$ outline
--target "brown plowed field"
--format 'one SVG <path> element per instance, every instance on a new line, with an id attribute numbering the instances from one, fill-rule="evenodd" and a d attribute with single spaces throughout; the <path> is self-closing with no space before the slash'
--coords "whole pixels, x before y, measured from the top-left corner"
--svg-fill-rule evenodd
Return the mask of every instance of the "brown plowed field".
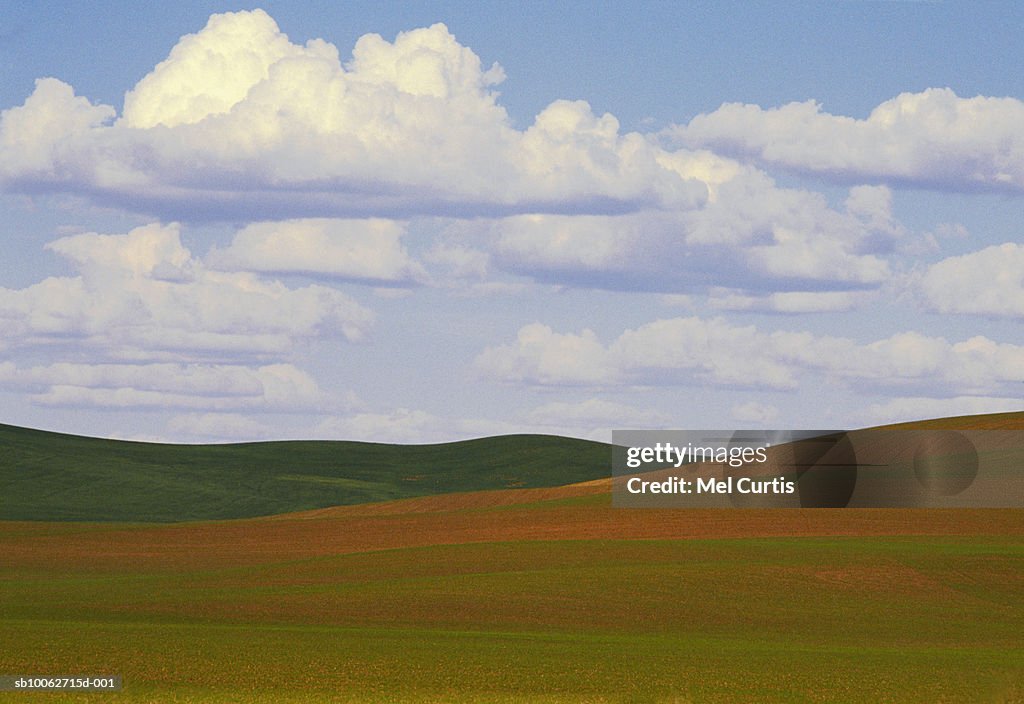
<path id="1" fill-rule="evenodd" d="M 555 488 L 476 492 L 334 508 L 246 520 L 161 525 L 107 524 L 4 523 L 0 536 L 0 553 L 17 564 L 50 568 L 62 564 L 75 569 L 106 569 L 127 563 L 140 570 L 261 563 L 418 546 L 528 540 L 701 539 L 815 536 L 993 536 L 1024 535 L 1024 510 L 1018 509 L 715 509 L 669 510 L 612 508 L 609 481 Z"/>

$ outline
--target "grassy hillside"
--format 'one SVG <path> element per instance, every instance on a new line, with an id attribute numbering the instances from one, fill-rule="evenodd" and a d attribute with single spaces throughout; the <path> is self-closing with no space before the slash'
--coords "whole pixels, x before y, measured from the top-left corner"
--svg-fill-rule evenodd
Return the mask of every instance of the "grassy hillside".
<path id="1" fill-rule="evenodd" d="M 326 507 L 449 493 L 493 489 L 549 487 L 609 477 L 611 449 L 606 444 L 553 436 L 513 435 L 442 444 L 409 446 L 354 442 L 300 441 L 213 445 L 175 445 L 103 440 L 0 425 L 0 520 L 169 522 L 253 517 Z M 1024 429 L 1024 412 L 939 419 L 889 427 L 895 428 Z"/>
<path id="2" fill-rule="evenodd" d="M 516 435 L 434 445 L 405 446 L 354 442 L 299 441 L 217 445 L 171 445 L 95 439 L 0 425 L 0 520 L 117 521 L 160 522 L 238 518 L 425 495 L 487 489 L 552 486 L 608 476 L 610 457 L 608 445 L 552 436 Z"/>

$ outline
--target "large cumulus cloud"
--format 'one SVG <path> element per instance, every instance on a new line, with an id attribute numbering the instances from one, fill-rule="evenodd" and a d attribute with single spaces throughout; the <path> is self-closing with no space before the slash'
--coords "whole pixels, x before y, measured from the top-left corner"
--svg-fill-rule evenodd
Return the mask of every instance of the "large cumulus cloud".
<path id="1" fill-rule="evenodd" d="M 421 284 L 429 278 L 398 244 L 400 222 L 418 215 L 435 215 L 469 222 L 488 241 L 474 249 L 464 241 L 447 241 L 431 254 L 464 269 L 452 256 L 472 253 L 474 266 L 521 275 L 546 283 L 611 289 L 703 293 L 715 287 L 758 299 L 750 308 L 775 308 L 772 292 L 813 292 L 877 288 L 892 276 L 885 256 L 902 230 L 891 215 L 891 192 L 884 186 L 856 185 L 842 208 L 831 207 L 822 194 L 779 186 L 762 170 L 704 149 L 664 149 L 653 136 L 622 131 L 614 115 L 596 115 L 584 101 L 555 100 L 524 129 L 514 128 L 493 87 L 505 78 L 499 65 L 487 68 L 441 24 L 400 33 L 392 43 L 372 33 L 359 39 L 347 61 L 324 39 L 294 44 L 264 11 L 214 14 L 202 31 L 182 37 L 166 58 L 127 92 L 120 116 L 111 106 L 95 105 L 56 79 L 42 79 L 26 102 L 0 116 L 0 187 L 30 192 L 72 192 L 99 202 L 172 220 L 266 221 L 241 231 L 232 246 L 211 256 L 210 264 L 228 270 L 299 273 L 395 285 Z"/>
<path id="2" fill-rule="evenodd" d="M 24 105 L 5 111 L 0 119 L 0 178 L 9 190 L 76 192 L 100 201 L 173 219 L 234 216 L 280 217 L 578 209 L 629 210 L 640 204 L 693 203 L 703 198 L 704 188 L 661 166 L 657 160 L 659 150 L 638 133 L 622 133 L 612 115 L 595 116 L 585 102 L 555 101 L 524 131 L 514 129 L 491 87 L 504 78 L 499 66 L 484 70 L 478 57 L 440 24 L 400 34 L 393 43 L 371 34 L 357 41 L 350 61 L 342 65 L 337 48 L 321 39 L 293 45 L 267 13 L 257 10 L 212 16 L 204 30 L 182 38 L 168 57 L 127 93 L 120 118 L 112 107 L 93 104 L 56 79 L 42 79 Z"/>

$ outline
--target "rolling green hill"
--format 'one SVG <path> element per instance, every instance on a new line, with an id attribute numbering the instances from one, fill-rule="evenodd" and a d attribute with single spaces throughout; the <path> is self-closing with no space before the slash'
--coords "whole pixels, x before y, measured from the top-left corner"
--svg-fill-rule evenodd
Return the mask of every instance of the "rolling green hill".
<path id="1" fill-rule="evenodd" d="M 545 435 L 512 435 L 433 445 L 399 445 L 338 441 L 292 441 L 213 445 L 173 445 L 88 438 L 0 424 L 0 520 L 169 522 L 245 518 L 334 506 L 448 493 L 492 489 L 549 487 L 608 477 L 610 472 L 611 446 L 602 443 Z M 888 428 L 1024 429 L 1024 412 L 928 420 Z"/>
<path id="2" fill-rule="evenodd" d="M 610 449 L 601 443 L 552 436 L 513 435 L 434 445 L 401 445 L 332 441 L 297 441 L 215 445 L 174 445 L 96 439 L 0 425 L 0 520 L 122 521 L 163 522 L 251 517 L 332 506 L 443 493 L 488 489 L 553 486 L 603 477 L 609 474 Z"/>

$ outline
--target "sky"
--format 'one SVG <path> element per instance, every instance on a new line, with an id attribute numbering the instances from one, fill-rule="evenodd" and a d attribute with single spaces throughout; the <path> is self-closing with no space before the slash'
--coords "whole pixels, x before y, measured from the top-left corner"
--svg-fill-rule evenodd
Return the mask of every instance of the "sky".
<path id="1" fill-rule="evenodd" d="M 1024 8 L 1016 3 L 847 2 L 835 3 L 266 3 L 182 2 L 165 6 L 120 2 L 0 4 L 0 422 L 103 437 L 180 442 L 311 438 L 421 443 L 533 431 L 609 440 L 612 428 L 850 428 L 949 415 L 1021 410 L 1024 387 L 1024 59 L 1019 50 Z"/>

